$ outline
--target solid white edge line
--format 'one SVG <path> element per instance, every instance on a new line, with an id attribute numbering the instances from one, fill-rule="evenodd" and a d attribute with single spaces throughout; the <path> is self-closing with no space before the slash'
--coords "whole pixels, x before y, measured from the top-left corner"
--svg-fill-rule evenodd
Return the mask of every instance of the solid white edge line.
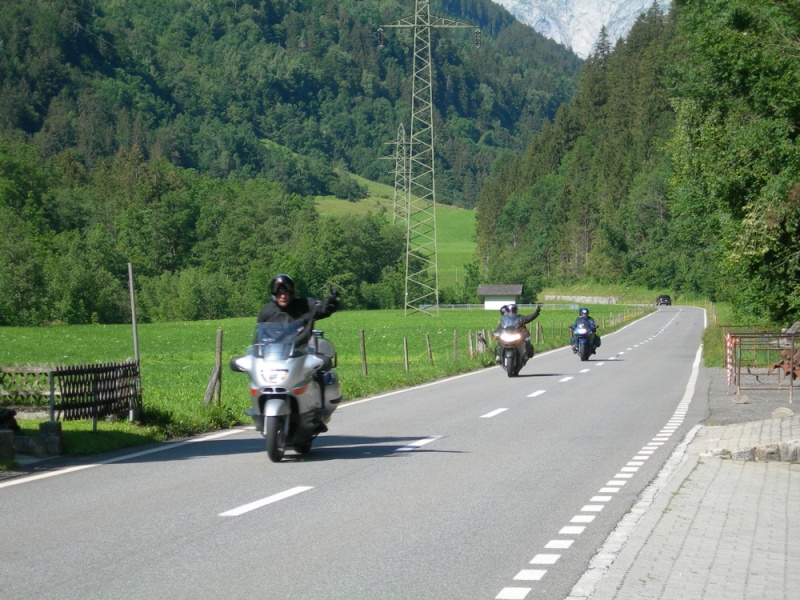
<path id="1" fill-rule="evenodd" d="M 93 463 L 64 468 L 33 475 L 20 477 L 9 481 L 0 483 L 0 489 L 13 486 L 71 473 L 104 465 L 112 464 L 144 456 L 178 448 L 185 445 L 216 439 L 243 432 L 243 428 L 236 428 L 221 431 L 207 436 L 198 437 L 185 440 L 178 442 L 167 442 L 162 445 L 146 450 L 124 455 L 110 459 Z"/>

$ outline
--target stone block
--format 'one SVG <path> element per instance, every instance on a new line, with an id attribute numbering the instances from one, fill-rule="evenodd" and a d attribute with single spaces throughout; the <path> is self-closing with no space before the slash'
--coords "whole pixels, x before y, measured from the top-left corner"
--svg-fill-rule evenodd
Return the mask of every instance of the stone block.
<path id="1" fill-rule="evenodd" d="M 755 454 L 755 461 L 780 461 L 781 455 L 779 444 L 767 444 L 757 448 Z"/>
<path id="2" fill-rule="evenodd" d="M 16 453 L 41 458 L 63 455 L 63 440 L 61 422 L 51 421 L 39 424 L 39 435 L 35 436 L 15 436 L 13 442 Z"/>
<path id="3" fill-rule="evenodd" d="M 779 444 L 780 452 L 780 461 L 793 462 L 800 460 L 800 440 L 791 440 L 793 441 L 784 442 Z"/>
<path id="4" fill-rule="evenodd" d="M 0 459 L 14 459 L 16 456 L 14 445 L 14 434 L 12 430 L 9 429 L 5 430 L 0 430 Z"/>
<path id="5" fill-rule="evenodd" d="M 747 448 L 743 448 L 732 451 L 730 457 L 734 460 L 738 460 L 751 461 L 755 460 L 756 453 L 756 449 L 753 447 L 749 447 Z"/>

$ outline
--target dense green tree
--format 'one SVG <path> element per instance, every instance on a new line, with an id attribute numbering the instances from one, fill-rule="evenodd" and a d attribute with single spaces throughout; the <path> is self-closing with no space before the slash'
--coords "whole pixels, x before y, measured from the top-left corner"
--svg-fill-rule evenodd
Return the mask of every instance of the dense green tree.
<path id="1" fill-rule="evenodd" d="M 675 170 L 673 210 L 682 222 L 691 225 L 697 215 L 706 215 L 705 222 L 692 228 L 715 254 L 719 271 L 731 280 L 723 291 L 745 315 L 780 320 L 795 314 L 800 306 L 800 264 L 795 241 L 800 233 L 800 152 L 797 141 L 800 124 L 800 71 L 796 65 L 800 47 L 800 12 L 789 3 L 770 1 L 751 3 L 738 0 L 731 2 L 712 1 L 700 5 L 679 1 L 680 16 L 679 60 L 674 71 L 674 91 L 678 124 L 673 142 Z"/>

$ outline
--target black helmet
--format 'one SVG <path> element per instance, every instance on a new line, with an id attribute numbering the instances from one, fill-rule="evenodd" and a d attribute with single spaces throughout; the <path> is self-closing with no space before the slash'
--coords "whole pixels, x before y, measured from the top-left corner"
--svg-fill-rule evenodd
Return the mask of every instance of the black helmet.
<path id="1" fill-rule="evenodd" d="M 510 312 L 510 310 L 509 305 L 503 305 L 500 309 L 500 314 L 504 316 Z"/>
<path id="2" fill-rule="evenodd" d="M 582 316 L 587 316 L 589 315 L 589 311 L 588 309 L 584 307 L 579 309 L 579 315 Z"/>
<path id="3" fill-rule="evenodd" d="M 279 274 L 273 278 L 270 284 L 270 291 L 273 298 L 282 290 L 288 292 L 289 296 L 294 296 L 295 292 L 295 286 L 294 282 L 290 276 L 285 274 Z"/>
<path id="4" fill-rule="evenodd" d="M 511 304 L 509 309 L 512 314 L 517 314 L 518 310 L 516 304 Z"/>

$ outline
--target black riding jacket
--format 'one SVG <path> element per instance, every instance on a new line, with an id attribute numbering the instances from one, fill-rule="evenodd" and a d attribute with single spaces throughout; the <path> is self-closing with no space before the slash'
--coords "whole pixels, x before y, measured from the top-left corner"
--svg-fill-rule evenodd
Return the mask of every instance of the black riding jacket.
<path id="1" fill-rule="evenodd" d="M 335 298 L 328 298 L 324 302 L 311 297 L 292 297 L 287 307 L 283 309 L 273 300 L 262 307 L 256 322 L 279 322 L 286 323 L 305 322 L 307 326 L 305 338 L 309 337 L 315 321 L 319 319 L 327 318 L 337 310 L 338 304 Z"/>

